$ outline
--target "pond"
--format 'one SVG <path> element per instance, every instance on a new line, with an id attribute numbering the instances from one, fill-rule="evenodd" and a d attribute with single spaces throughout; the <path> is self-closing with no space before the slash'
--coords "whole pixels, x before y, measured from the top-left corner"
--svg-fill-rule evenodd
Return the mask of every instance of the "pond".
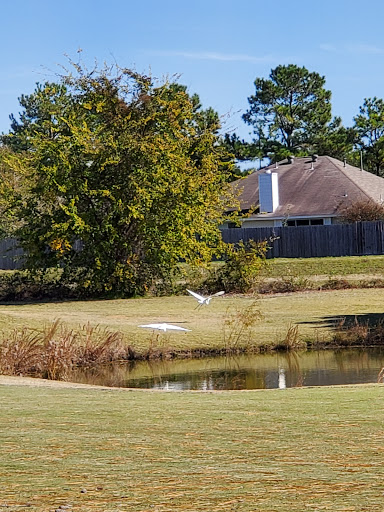
<path id="1" fill-rule="evenodd" d="M 77 370 L 69 377 L 72 382 L 84 383 L 117 387 L 143 388 L 169 390 L 227 390 L 281 388 L 304 386 L 319 386 L 377 382 L 384 364 L 384 348 L 371 348 L 369 349 L 350 349 L 275 353 L 177 360 L 129 362 L 109 365 L 89 370 Z"/>

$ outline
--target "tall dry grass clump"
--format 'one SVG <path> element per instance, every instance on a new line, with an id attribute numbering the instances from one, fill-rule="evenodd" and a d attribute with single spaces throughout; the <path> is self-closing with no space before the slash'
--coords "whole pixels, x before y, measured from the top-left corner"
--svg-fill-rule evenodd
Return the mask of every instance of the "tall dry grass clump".
<path id="1" fill-rule="evenodd" d="M 130 349 L 124 345 L 121 332 L 111 332 L 87 325 L 79 331 L 68 329 L 57 320 L 51 325 L 39 331 L 29 329 L 15 330 L 6 338 L 0 342 L 0 373 L 11 375 L 32 375 L 44 378 L 58 380 L 66 380 L 73 369 L 79 367 L 89 367 L 120 359 L 126 359 L 130 353 Z"/>
<path id="2" fill-rule="evenodd" d="M 370 325 L 368 320 L 362 321 L 356 317 L 352 323 L 347 323 L 345 318 L 341 319 L 335 329 L 335 333 L 333 337 L 333 345 L 344 347 L 347 346 L 359 346 L 363 347 L 374 346 L 384 346 L 384 322 L 381 320 L 374 325 Z"/>
<path id="3" fill-rule="evenodd" d="M 306 346 L 306 343 L 300 339 L 299 330 L 298 325 L 289 324 L 287 330 L 283 339 L 277 343 L 276 348 L 280 349 L 293 350 L 303 348 Z"/>
<path id="4" fill-rule="evenodd" d="M 41 359 L 40 363 L 40 373 L 42 377 L 54 380 L 65 380 L 70 372 L 76 364 L 77 354 L 78 349 L 76 341 L 76 334 L 71 330 L 69 330 L 60 325 L 59 321 L 55 321 L 52 325 L 43 330 L 39 335 L 40 341 Z"/>
<path id="5" fill-rule="evenodd" d="M 226 352 L 236 352 L 251 348 L 252 347 L 257 349 L 254 328 L 260 321 L 264 317 L 258 307 L 258 302 L 256 300 L 244 308 L 237 308 L 234 310 L 227 309 L 226 315 L 223 322 L 223 334 L 225 349 Z"/>
<path id="6" fill-rule="evenodd" d="M 118 332 L 111 332 L 106 329 L 100 330 L 98 326 L 92 326 L 88 322 L 79 333 L 80 343 L 78 351 L 77 366 L 87 367 L 121 359 L 126 359 L 131 350 L 124 345 L 122 333 Z"/>
<path id="7" fill-rule="evenodd" d="M 22 375 L 28 373 L 33 373 L 41 368 L 41 341 L 39 335 L 25 328 L 21 330 L 15 330 L 11 332 L 9 336 L 0 343 L 0 373 L 11 375 Z"/>

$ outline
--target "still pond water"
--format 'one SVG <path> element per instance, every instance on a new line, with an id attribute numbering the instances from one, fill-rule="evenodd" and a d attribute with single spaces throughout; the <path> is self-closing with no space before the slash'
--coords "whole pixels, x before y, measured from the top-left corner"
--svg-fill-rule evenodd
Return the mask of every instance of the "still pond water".
<path id="1" fill-rule="evenodd" d="M 214 390 L 283 388 L 303 386 L 319 386 L 377 382 L 381 371 L 384 366 L 384 349 L 372 348 L 370 349 L 351 349 L 279 353 L 179 360 L 163 361 L 146 361 L 109 365 L 86 371 L 77 371 L 72 374 L 70 380 L 74 382 L 120 387 L 159 389 L 166 390 Z"/>

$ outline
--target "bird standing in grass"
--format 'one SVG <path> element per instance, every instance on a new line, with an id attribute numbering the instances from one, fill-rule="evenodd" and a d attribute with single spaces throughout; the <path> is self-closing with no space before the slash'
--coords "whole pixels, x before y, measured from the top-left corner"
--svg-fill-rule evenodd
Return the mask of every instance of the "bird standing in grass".
<path id="1" fill-rule="evenodd" d="M 220 291 L 216 293 L 206 297 L 202 296 L 195 292 L 188 289 L 187 288 L 187 292 L 195 298 L 198 302 L 198 304 L 195 309 L 199 308 L 203 305 L 209 305 L 211 299 L 215 297 L 223 295 L 225 293 L 224 291 Z"/>

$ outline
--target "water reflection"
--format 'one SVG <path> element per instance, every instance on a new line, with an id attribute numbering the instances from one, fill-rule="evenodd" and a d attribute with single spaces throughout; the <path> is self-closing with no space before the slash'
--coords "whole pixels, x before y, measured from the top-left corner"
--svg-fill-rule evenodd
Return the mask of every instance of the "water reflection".
<path id="1" fill-rule="evenodd" d="M 208 390 L 285 388 L 303 386 L 317 386 L 377 382 L 379 374 L 384 365 L 384 351 L 380 348 L 374 349 L 348 349 L 336 351 L 330 350 L 265 354 L 167 361 L 150 361 L 109 365 L 86 371 L 75 371 L 69 379 L 76 382 L 104 385 L 115 387 L 131 387 L 170 390 Z"/>
<path id="2" fill-rule="evenodd" d="M 283 368 L 279 368 L 278 382 L 278 386 L 281 390 L 282 389 L 286 388 L 286 382 L 285 369 Z"/>

